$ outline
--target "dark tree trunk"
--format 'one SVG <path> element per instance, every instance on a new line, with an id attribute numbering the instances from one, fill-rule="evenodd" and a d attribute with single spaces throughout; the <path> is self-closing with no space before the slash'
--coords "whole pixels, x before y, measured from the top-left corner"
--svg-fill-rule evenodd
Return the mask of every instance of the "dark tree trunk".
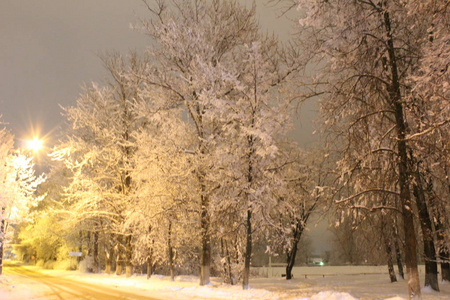
<path id="1" fill-rule="evenodd" d="M 450 282 L 450 261 L 449 250 L 445 246 L 440 250 L 439 255 L 442 262 L 441 263 L 442 281 L 445 281 Z"/>
<path id="2" fill-rule="evenodd" d="M 296 226 L 293 233 L 293 240 L 292 249 L 288 250 L 287 254 L 286 279 L 288 280 L 292 279 L 292 270 L 295 264 L 297 251 L 298 251 L 298 244 L 301 238 L 302 233 L 304 228 L 302 224 L 304 223 L 299 220 L 298 218 L 296 221 Z"/>
<path id="3" fill-rule="evenodd" d="M 87 231 L 86 233 L 87 247 L 87 269 L 88 272 L 93 273 L 93 261 L 89 260 L 93 257 L 93 252 L 94 250 L 91 231 Z"/>
<path id="4" fill-rule="evenodd" d="M 437 240 L 439 243 L 439 260 L 441 261 L 440 266 L 441 264 L 441 275 L 442 281 L 450 281 L 450 263 L 449 250 L 445 244 L 445 240 L 444 227 L 442 223 L 439 219 L 439 215 L 435 218 L 435 227 Z"/>
<path id="5" fill-rule="evenodd" d="M 407 147 L 405 138 L 406 132 L 406 123 L 403 111 L 403 107 L 398 70 L 397 61 L 391 27 L 391 22 L 389 13 L 386 9 L 383 13 L 383 19 L 386 32 L 386 43 L 389 60 L 389 65 L 391 73 L 391 80 L 388 87 L 390 100 L 395 112 L 395 117 L 397 136 L 398 168 L 398 183 L 400 190 L 400 199 L 402 210 L 403 222 L 405 238 L 405 254 L 406 266 L 408 277 L 408 292 L 410 297 L 416 299 L 421 299 L 421 293 L 417 259 L 417 243 L 414 222 L 413 210 L 409 185 L 409 177 L 408 168 L 409 162 L 407 152 Z"/>
<path id="6" fill-rule="evenodd" d="M 244 260 L 243 284 L 243 289 L 245 290 L 249 289 L 250 266 L 251 261 L 252 249 L 252 225 L 251 221 L 252 213 L 250 209 L 250 207 L 247 212 L 247 216 L 246 225 L 247 229 L 246 238 L 246 248 Z"/>
<path id="7" fill-rule="evenodd" d="M 149 250 L 148 248 L 147 265 L 147 280 L 148 278 L 149 280 L 153 273 L 153 259 L 154 243 L 154 239 L 151 239 L 151 245 Z M 148 229 L 149 237 L 152 231 L 152 227 L 150 225 Z"/>
<path id="8" fill-rule="evenodd" d="M 210 223 L 210 218 L 208 210 L 209 204 L 209 198 L 205 195 L 206 191 L 206 187 L 201 183 L 202 188 L 201 203 L 201 223 L 202 245 L 201 260 L 200 281 L 200 285 L 208 285 L 210 282 L 210 276 L 211 254 L 211 248 L 209 231 Z"/>
<path id="9" fill-rule="evenodd" d="M 151 242 L 151 246 L 149 250 L 149 253 L 147 257 L 147 279 L 151 279 L 150 278 L 153 273 L 153 253 L 154 245 L 154 241 L 152 238 Z M 149 234 L 151 231 L 151 227 L 149 227 Z"/>
<path id="10" fill-rule="evenodd" d="M 122 275 L 123 271 L 123 249 L 122 240 L 123 236 L 121 235 L 117 235 L 116 238 L 116 267 L 115 274 L 118 275 Z"/>
<path id="11" fill-rule="evenodd" d="M 388 271 L 391 283 L 393 282 L 397 282 L 397 280 L 394 268 L 393 260 L 392 245 L 391 247 L 392 241 L 392 236 L 388 230 L 387 222 L 386 221 L 384 216 L 382 214 L 381 219 L 381 231 L 385 248 L 386 255 L 387 261 Z M 383 205 L 385 204 L 384 202 Z"/>
<path id="12" fill-rule="evenodd" d="M 228 269 L 227 267 L 227 272 L 229 279 L 230 286 L 231 285 L 235 285 L 233 277 L 230 252 L 229 251 L 227 242 L 225 240 L 225 249 L 226 253 L 227 263 Z"/>
<path id="13" fill-rule="evenodd" d="M 83 233 L 80 229 L 79 234 L 79 242 L 78 249 L 80 253 L 82 253 L 83 239 Z M 79 268 L 80 261 L 81 263 L 82 256 L 78 256 L 77 259 L 77 265 Z"/>
<path id="14" fill-rule="evenodd" d="M 220 239 L 221 251 L 221 258 L 222 258 L 224 262 L 222 266 L 223 266 L 223 271 L 222 271 L 224 275 L 225 283 L 229 283 L 230 285 L 234 285 L 234 281 L 232 275 L 231 263 L 231 259 L 228 247 L 227 241 L 223 238 Z"/>
<path id="15" fill-rule="evenodd" d="M 252 206 L 251 202 L 250 193 L 246 192 L 247 209 L 246 230 L 247 228 L 246 237 L 246 247 L 244 257 L 243 284 L 243 289 L 245 290 L 249 289 L 250 268 L 252 252 Z M 253 168 L 253 163 L 254 155 L 256 150 L 254 146 L 254 139 L 253 135 L 248 135 L 247 138 L 248 147 L 249 151 L 247 157 L 248 161 L 247 172 L 247 180 L 248 188 L 252 187 L 254 183 Z M 254 116 L 256 115 L 255 108 L 252 106 L 251 117 L 251 126 L 253 129 L 255 122 Z M 256 96 L 256 80 L 255 82 L 255 98 Z"/>
<path id="16" fill-rule="evenodd" d="M 406 178 L 406 166 L 401 163 L 403 171 L 400 172 L 401 175 L 400 186 L 404 186 L 401 189 L 402 209 L 405 237 L 405 244 L 406 242 L 405 253 L 406 266 L 408 277 L 408 287 L 409 295 L 414 299 L 421 299 L 421 294 L 417 258 L 417 244 L 414 226 L 414 219 L 412 211 L 412 205 Z"/>
<path id="17" fill-rule="evenodd" d="M 152 250 L 151 248 L 150 253 L 147 257 L 147 262 L 146 260 L 147 266 L 147 279 L 150 279 L 153 272 L 153 248 Z"/>
<path id="18" fill-rule="evenodd" d="M 172 243 L 172 223 L 173 222 L 169 221 L 168 232 L 168 252 L 169 264 L 171 281 L 174 281 L 175 277 L 174 258 L 174 253 Z"/>
<path id="19" fill-rule="evenodd" d="M 292 248 L 287 254 L 286 276 L 286 280 L 288 280 L 292 279 L 292 270 L 295 264 L 295 260 L 298 246 L 296 245 L 298 244 L 294 244 Z"/>
<path id="20" fill-rule="evenodd" d="M 413 193 L 415 197 L 419 213 L 420 224 L 423 236 L 424 251 L 425 259 L 425 286 L 430 286 L 434 290 L 439 291 L 438 278 L 438 269 L 436 259 L 436 254 L 434 242 L 433 237 L 433 231 L 432 224 L 428 210 L 427 204 L 425 199 L 425 195 L 424 191 L 422 187 L 422 183 L 421 176 L 418 170 L 415 173 L 415 183 L 413 186 Z"/>
<path id="21" fill-rule="evenodd" d="M 126 268 L 125 266 L 126 272 L 126 276 L 127 278 L 131 277 L 133 273 L 132 254 L 132 235 L 130 234 L 125 237 L 125 244 L 126 242 L 125 249 L 125 262 Z"/>
<path id="22" fill-rule="evenodd" d="M 404 271 L 402 258 L 402 254 L 399 246 L 398 237 L 396 237 L 395 240 L 395 248 L 397 265 L 399 274 L 403 280 L 405 278 L 404 275 Z"/>
<path id="23" fill-rule="evenodd" d="M 99 273 L 100 271 L 99 250 L 98 252 L 99 240 L 99 235 L 98 231 L 94 231 L 93 234 L 93 273 Z"/>
<path id="24" fill-rule="evenodd" d="M 90 231 L 86 231 L 86 235 L 87 249 L 87 256 L 91 256 L 92 254 L 92 248 L 91 233 Z"/>
<path id="25" fill-rule="evenodd" d="M 446 218 L 447 215 L 445 211 L 442 207 L 437 207 L 435 201 L 435 196 L 433 192 L 433 185 L 431 179 L 427 184 L 427 193 L 429 196 L 429 202 L 433 212 L 434 212 L 434 218 L 431 219 L 434 220 L 434 225 L 436 234 L 436 238 L 439 246 L 438 251 L 439 258 L 441 267 L 441 275 L 442 281 L 450 281 L 450 267 L 449 260 L 450 262 L 449 254 L 449 250 L 446 244 L 445 239 L 444 226 L 441 218 Z"/>
<path id="26" fill-rule="evenodd" d="M 393 260 L 392 255 L 393 257 L 392 248 L 390 242 L 385 237 L 385 249 L 387 257 L 388 271 L 391 283 L 393 282 L 397 282 L 396 273 L 395 275 Z"/>
<path id="27" fill-rule="evenodd" d="M 246 237 L 246 246 L 244 258 L 243 283 L 243 289 L 245 290 L 249 289 L 250 268 L 252 252 L 252 207 L 250 195 L 247 191 L 246 197 L 247 205 L 248 205 L 247 209 L 246 230 L 247 228 Z M 255 152 L 254 145 L 254 137 L 250 134 L 247 138 L 249 152 L 248 155 L 248 168 L 247 179 L 248 187 L 252 186 L 254 181 L 253 174 L 253 157 Z M 252 128 L 254 125 L 254 121 L 253 116 L 256 114 L 253 107 L 252 116 Z"/>

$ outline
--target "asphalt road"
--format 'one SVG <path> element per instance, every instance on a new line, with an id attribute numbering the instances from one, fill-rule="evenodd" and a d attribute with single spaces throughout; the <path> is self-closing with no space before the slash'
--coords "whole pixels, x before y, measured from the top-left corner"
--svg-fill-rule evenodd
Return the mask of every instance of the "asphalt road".
<path id="1" fill-rule="evenodd" d="M 21 289 L 28 287 L 33 296 L 29 299 L 69 300 L 82 299 L 109 300 L 129 299 L 156 300 L 160 298 L 153 298 L 104 286 L 99 286 L 92 284 L 72 280 L 65 278 L 54 277 L 32 270 L 26 268 L 16 264 L 4 262 L 3 273 L 9 275 L 14 281 L 21 282 L 26 284 L 20 286 Z"/>

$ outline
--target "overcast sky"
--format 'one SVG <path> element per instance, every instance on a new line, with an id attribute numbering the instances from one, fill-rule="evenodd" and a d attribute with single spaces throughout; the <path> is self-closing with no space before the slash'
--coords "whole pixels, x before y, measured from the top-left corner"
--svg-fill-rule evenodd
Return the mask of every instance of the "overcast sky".
<path id="1" fill-rule="evenodd" d="M 147 16 L 145 7 L 140 0 L 0 0 L 0 112 L 6 125 L 16 136 L 16 140 L 27 139 L 34 132 L 47 137 L 47 146 L 52 146 L 57 140 L 60 133 L 59 128 L 64 121 L 59 105 L 66 106 L 74 105 L 84 83 L 99 82 L 107 75 L 97 54 L 107 51 L 118 51 L 125 54 L 130 50 L 144 50 L 149 41 L 147 37 L 130 29 L 130 24 L 137 24 L 138 18 Z M 257 0 L 257 10 L 263 30 L 273 31 L 284 39 L 288 38 L 292 23 L 284 18 L 278 19 L 279 11 L 266 5 L 266 0 Z M 313 106 L 306 105 L 297 123 L 296 138 L 303 145 L 310 143 L 313 139 L 311 135 L 312 130 L 311 119 Z M 328 247 L 319 241 L 314 242 L 317 251 Z M 239 0 L 249 5 L 253 0 Z"/>
<path id="2" fill-rule="evenodd" d="M 59 104 L 66 106 L 74 104 L 80 92 L 80 86 L 85 82 L 100 81 L 106 74 L 97 55 L 102 51 L 117 50 L 126 53 L 128 49 L 144 49 L 147 40 L 143 35 L 129 29 L 130 23 L 136 22 L 136 13 L 143 10 L 141 2 L 136 0 L 1 0 L 0 19 L 0 113 L 8 126 L 18 138 L 26 137 L 34 127 L 42 127 L 42 134 L 47 134 L 63 121 Z"/>
<path id="3" fill-rule="evenodd" d="M 130 49 L 143 50 L 148 43 L 148 38 L 142 34 L 130 29 L 130 24 L 136 24 L 139 17 L 144 17 L 148 14 L 141 0 L 0 0 L 0 112 L 9 129 L 20 139 L 28 138 L 32 132 L 40 130 L 40 134 L 53 138 L 52 144 L 58 135 L 58 127 L 64 122 L 59 105 L 68 106 L 74 104 L 84 83 L 99 82 L 107 75 L 97 54 L 107 51 L 119 51 L 126 54 Z M 261 24 L 264 30 L 271 30 L 287 39 L 291 24 L 286 18 L 278 18 L 279 11 L 266 5 L 266 0 L 257 0 L 257 6 Z M 300 142 L 310 141 L 309 134 L 312 130 L 310 124 L 304 121 L 300 124 L 303 137 Z M 240 0 L 248 5 L 253 0 Z"/>

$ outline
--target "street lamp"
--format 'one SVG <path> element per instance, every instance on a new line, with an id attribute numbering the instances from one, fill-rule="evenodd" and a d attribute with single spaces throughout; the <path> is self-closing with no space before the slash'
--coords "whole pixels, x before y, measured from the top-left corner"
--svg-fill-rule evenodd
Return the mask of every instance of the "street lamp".
<path id="1" fill-rule="evenodd" d="M 27 148 L 33 151 L 33 152 L 37 152 L 42 149 L 43 145 L 43 140 L 39 140 L 41 139 L 35 137 L 31 140 L 28 140 L 26 144 Z"/>

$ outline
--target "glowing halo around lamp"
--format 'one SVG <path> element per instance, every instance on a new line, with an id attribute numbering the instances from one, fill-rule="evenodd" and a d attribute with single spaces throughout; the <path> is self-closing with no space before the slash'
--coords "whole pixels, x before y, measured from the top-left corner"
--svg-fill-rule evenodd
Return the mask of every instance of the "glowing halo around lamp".
<path id="1" fill-rule="evenodd" d="M 37 152 L 41 149 L 43 148 L 43 141 L 37 138 L 33 138 L 32 140 L 28 140 L 27 143 L 27 148 L 32 150 L 33 152 Z"/>

